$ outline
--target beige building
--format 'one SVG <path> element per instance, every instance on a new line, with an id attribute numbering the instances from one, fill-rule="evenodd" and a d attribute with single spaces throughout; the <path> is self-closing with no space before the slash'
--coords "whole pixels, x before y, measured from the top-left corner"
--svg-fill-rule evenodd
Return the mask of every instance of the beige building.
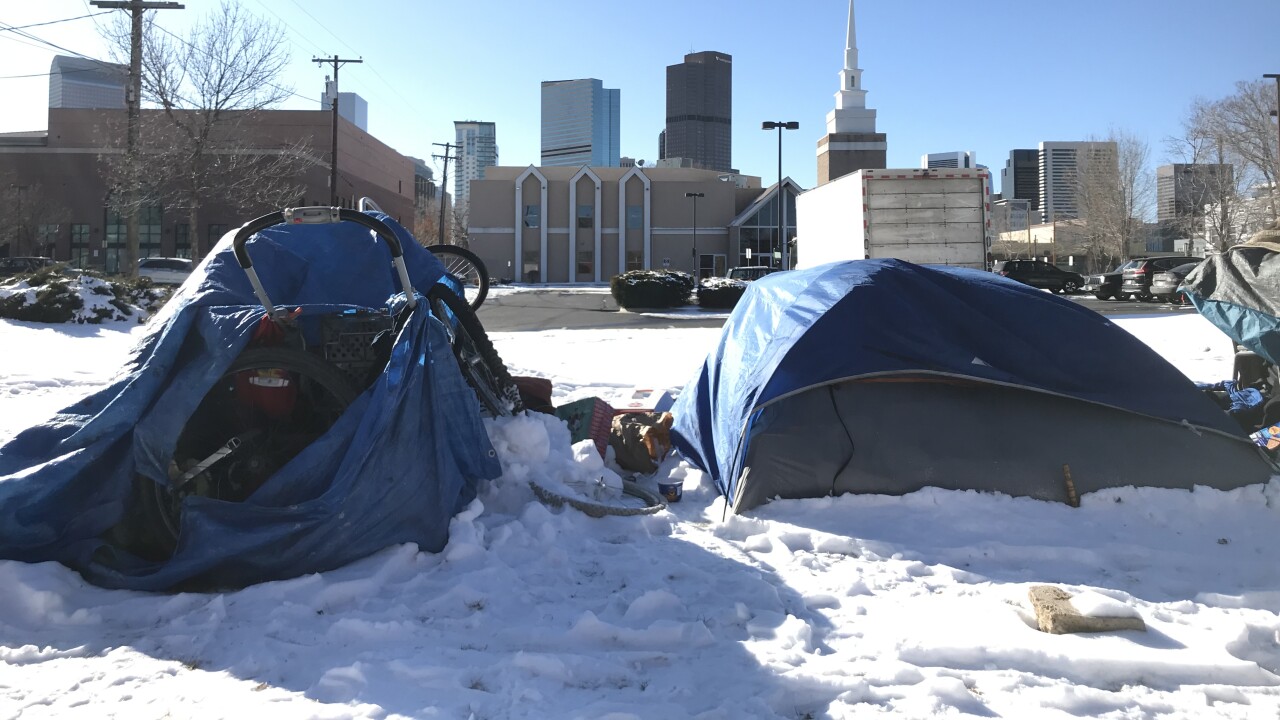
<path id="1" fill-rule="evenodd" d="M 599 283 L 628 270 L 668 268 L 708 276 L 723 275 L 728 268 L 740 265 L 780 265 L 782 258 L 775 186 L 762 190 L 759 178 L 691 168 L 617 167 L 498 167 L 487 168 L 485 179 L 471 182 L 469 213 L 469 248 L 483 259 L 492 277 L 522 282 Z M 795 238 L 795 196 L 802 190 L 788 178 L 783 183 L 787 211 L 783 238 Z"/>
<path id="2" fill-rule="evenodd" d="M 107 209 L 106 157 L 123 152 L 125 144 L 124 113 L 117 109 L 49 109 L 48 131 L 0 134 L 0 183 L 20 191 L 38 192 L 40 197 L 30 220 L 32 229 L 0 245 L 0 256 L 43 255 L 82 266 L 118 271 L 125 243 L 124 220 Z M 415 209 L 415 163 L 343 118 L 339 121 L 338 203 L 351 208 L 362 196 L 369 196 L 390 215 L 411 228 Z M 332 114 L 327 111 L 268 110 L 246 115 L 226 124 L 236 132 L 235 143 L 247 155 L 281 153 L 299 143 L 313 165 L 296 181 L 305 189 L 297 204 L 330 205 L 329 165 L 332 137 Z M 196 232 L 189 225 L 189 213 L 181 207 L 153 206 L 140 212 L 140 255 L 199 257 L 228 229 L 277 208 L 253 208 L 248 217 L 217 202 L 200 208 Z M 144 122 L 157 119 L 158 110 L 142 110 Z"/>

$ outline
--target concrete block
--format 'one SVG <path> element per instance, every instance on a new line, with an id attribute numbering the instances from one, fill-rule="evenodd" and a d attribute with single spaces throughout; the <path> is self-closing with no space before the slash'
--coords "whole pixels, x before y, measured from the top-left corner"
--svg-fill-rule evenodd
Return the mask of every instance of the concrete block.
<path id="1" fill-rule="evenodd" d="M 1139 617 L 1094 617 L 1081 615 L 1070 602 L 1071 594 L 1055 586 L 1042 585 L 1032 587 L 1028 593 L 1035 610 L 1040 630 L 1052 634 L 1103 632 L 1111 632 L 1123 630 L 1146 630 L 1144 621 Z"/>

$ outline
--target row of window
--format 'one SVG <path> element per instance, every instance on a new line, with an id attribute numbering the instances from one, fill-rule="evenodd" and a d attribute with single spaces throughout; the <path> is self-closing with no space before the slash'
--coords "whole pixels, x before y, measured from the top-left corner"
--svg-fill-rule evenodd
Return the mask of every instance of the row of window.
<path id="1" fill-rule="evenodd" d="M 68 261 L 74 266 L 83 267 L 95 264 L 96 250 L 101 250 L 104 268 L 109 272 L 118 272 L 127 240 L 127 220 L 116 213 L 108 211 L 102 240 L 95 249 L 91 241 L 91 228 L 89 223 L 70 223 L 67 227 L 70 241 Z M 139 257 L 148 257 L 162 255 L 162 215 L 159 207 L 147 207 L 141 212 L 139 218 Z M 188 258 L 192 256 L 189 223 L 175 223 L 173 256 Z M 44 251 L 54 255 L 62 226 L 58 224 L 43 224 L 38 227 L 38 239 Z M 208 223 L 206 239 L 211 244 L 228 231 L 228 225 L 224 223 Z"/>
<path id="2" fill-rule="evenodd" d="M 637 205 L 628 205 L 626 209 L 626 228 L 630 230 L 643 229 L 643 206 Z M 541 209 L 539 205 L 532 204 L 524 206 L 523 223 L 524 228 L 541 228 Z M 578 205 L 577 212 L 577 227 L 589 229 L 594 228 L 594 207 L 590 205 Z"/>

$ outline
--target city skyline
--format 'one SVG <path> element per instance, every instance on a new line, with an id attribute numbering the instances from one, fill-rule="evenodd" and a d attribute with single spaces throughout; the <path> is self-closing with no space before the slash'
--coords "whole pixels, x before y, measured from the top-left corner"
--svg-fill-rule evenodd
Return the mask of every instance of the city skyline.
<path id="1" fill-rule="evenodd" d="M 736 3 L 732 14 L 716 3 L 693 7 L 657 0 L 638 10 L 568 0 L 553 11 L 502 1 L 485 7 L 485 38 L 429 31 L 433 27 L 474 27 L 481 8 L 465 5 L 424 8 L 405 0 L 374 2 L 370 9 L 387 22 L 337 23 L 343 7 L 332 0 L 269 6 L 261 0 L 244 0 L 243 8 L 272 22 L 285 22 L 292 58 L 283 80 L 297 94 L 281 107 L 312 110 L 324 72 L 308 59 L 337 52 L 365 59 L 342 73 L 342 91 L 356 92 L 369 101 L 369 132 L 407 156 L 430 157 L 431 143 L 451 140 L 457 117 L 481 117 L 496 123 L 503 136 L 503 162 L 520 166 L 539 163 L 539 126 L 534 114 L 542 81 L 559 77 L 599 77 L 628 96 L 622 110 L 620 155 L 656 162 L 655 139 L 664 126 L 665 68 L 687 52 L 718 50 L 734 57 L 733 130 L 734 166 L 772 182 L 776 173 L 776 137 L 759 129 L 762 120 L 795 120 L 801 129 L 783 134 L 783 172 L 807 188 L 815 185 L 814 143 L 822 136 L 844 50 L 848 0 L 821 0 L 790 16 L 763 2 Z M 1236 0 L 1209 14 L 1192 0 L 1139 0 L 1119 6 L 1092 0 L 1072 5 L 1069 13 L 1058 7 L 997 2 L 978 7 L 926 1 L 927 9 L 863 2 L 857 9 L 859 64 L 864 71 L 869 105 L 878 111 L 878 130 L 889 135 L 887 165 L 913 168 L 922 154 L 953 146 L 971 149 L 997 172 L 1010 150 L 1051 142 L 1102 138 L 1112 129 L 1130 132 L 1150 144 L 1152 167 L 1177 160 L 1165 153 L 1164 140 L 1177 134 L 1192 102 L 1230 95 L 1237 81 L 1251 81 L 1280 68 L 1268 35 L 1280 22 L 1280 4 L 1264 0 Z M 58 50 L 0 31 L 9 63 L 0 89 L 12 101 L 0 121 L 0 133 L 46 128 L 49 63 Z M 94 24 L 108 15 L 27 29 L 33 35 L 98 59 L 111 60 Z M 98 12 L 81 0 L 53 0 L 6 8 L 5 24 L 21 26 Z M 183 10 L 158 13 L 157 23 L 179 34 L 216 4 L 194 0 Z M 435 62 L 462 53 L 468 62 Z"/>

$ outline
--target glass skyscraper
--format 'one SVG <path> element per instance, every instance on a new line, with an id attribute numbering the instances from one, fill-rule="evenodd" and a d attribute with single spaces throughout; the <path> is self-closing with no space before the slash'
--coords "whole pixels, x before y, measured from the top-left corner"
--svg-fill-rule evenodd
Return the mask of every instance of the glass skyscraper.
<path id="1" fill-rule="evenodd" d="M 618 167 L 620 159 L 620 89 L 605 89 L 600 79 L 579 79 L 560 81 L 544 81 L 541 85 L 541 166 L 569 166 Z"/>
<path id="2" fill-rule="evenodd" d="M 493 122 L 455 121 L 456 144 L 458 148 L 456 171 L 454 177 L 454 202 L 459 205 L 466 203 L 469 198 L 470 181 L 484 178 L 485 168 L 498 165 L 498 149 L 496 143 L 496 127 Z"/>

